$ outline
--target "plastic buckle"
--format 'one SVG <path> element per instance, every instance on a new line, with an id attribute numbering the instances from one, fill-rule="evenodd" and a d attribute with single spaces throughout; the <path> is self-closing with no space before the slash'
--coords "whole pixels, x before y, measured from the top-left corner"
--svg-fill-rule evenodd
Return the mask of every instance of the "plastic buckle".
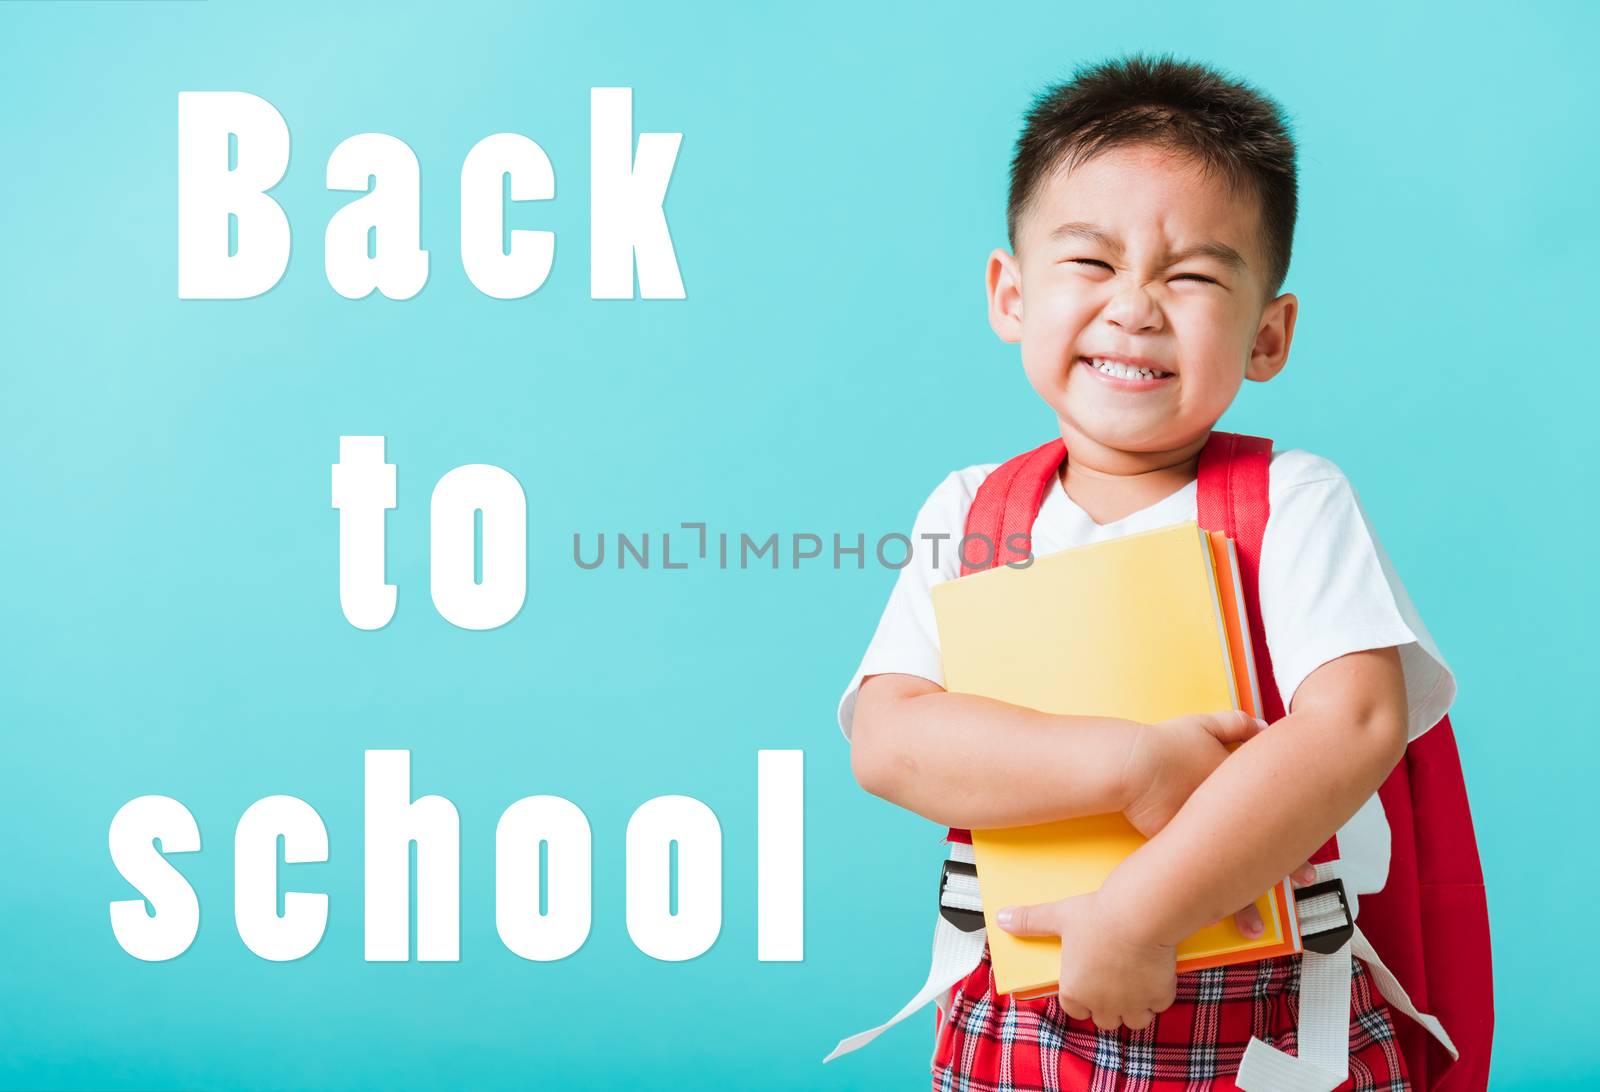
<path id="1" fill-rule="evenodd" d="M 946 859 L 941 870 L 939 885 L 939 913 L 948 922 L 962 932 L 970 933 L 985 929 L 985 921 L 982 911 L 944 905 L 944 896 L 949 877 L 953 872 L 966 876 L 977 878 L 975 865 L 952 859 Z"/>
<path id="2" fill-rule="evenodd" d="M 1297 889 L 1295 895 L 1297 908 L 1307 900 L 1328 894 L 1337 895 L 1343 922 L 1314 933 L 1301 932 L 1302 947 L 1307 951 L 1323 955 L 1333 955 L 1353 937 L 1354 927 L 1343 879 L 1335 878 Z"/>

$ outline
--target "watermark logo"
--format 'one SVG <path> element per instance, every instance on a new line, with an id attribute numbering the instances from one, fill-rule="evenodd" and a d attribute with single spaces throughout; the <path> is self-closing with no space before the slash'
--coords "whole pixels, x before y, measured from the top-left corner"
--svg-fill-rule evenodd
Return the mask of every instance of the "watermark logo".
<path id="1" fill-rule="evenodd" d="M 881 568 L 899 571 L 919 561 L 937 570 L 953 555 L 965 566 L 983 570 L 997 563 L 997 550 L 1003 549 L 1002 563 L 1013 568 L 1027 568 L 1032 562 L 1030 535 L 1014 532 L 1001 545 L 985 534 L 920 533 L 914 536 L 896 532 L 879 535 L 870 541 L 867 532 L 847 533 L 712 531 L 705 522 L 683 522 L 677 531 L 648 532 L 573 532 L 571 557 L 578 568 L 591 571 L 603 568 L 681 570 L 699 566 L 725 570 L 826 568 L 865 570 L 870 562 Z"/>

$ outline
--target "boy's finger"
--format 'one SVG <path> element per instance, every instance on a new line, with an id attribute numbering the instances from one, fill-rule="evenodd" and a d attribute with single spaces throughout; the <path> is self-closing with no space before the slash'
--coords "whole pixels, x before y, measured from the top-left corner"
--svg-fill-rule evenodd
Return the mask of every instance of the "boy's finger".
<path id="1" fill-rule="evenodd" d="M 1207 728 L 1218 741 L 1226 744 L 1246 741 L 1267 728 L 1267 722 L 1240 711 L 1231 710 L 1216 713 L 1207 718 Z"/>
<path id="2" fill-rule="evenodd" d="M 1316 881 L 1317 870 L 1315 865 L 1307 862 L 1295 870 L 1291 875 L 1291 879 L 1296 886 L 1308 886 Z"/>
<path id="3" fill-rule="evenodd" d="M 1080 1021 L 1089 1019 L 1090 1014 L 1087 1008 L 1061 995 L 1059 1002 L 1065 1014 L 1069 1017 Z"/>
<path id="4" fill-rule="evenodd" d="M 1236 913 L 1235 918 L 1238 928 L 1247 938 L 1255 938 L 1261 936 L 1264 932 L 1264 925 L 1261 917 L 1256 907 L 1252 904 Z"/>
<path id="5" fill-rule="evenodd" d="M 1038 905 L 1004 908 L 997 915 L 997 922 L 1001 928 L 1014 936 L 1032 936 L 1059 935 L 1059 930 L 1053 927 L 1055 919 L 1053 904 L 1038 904 Z"/>

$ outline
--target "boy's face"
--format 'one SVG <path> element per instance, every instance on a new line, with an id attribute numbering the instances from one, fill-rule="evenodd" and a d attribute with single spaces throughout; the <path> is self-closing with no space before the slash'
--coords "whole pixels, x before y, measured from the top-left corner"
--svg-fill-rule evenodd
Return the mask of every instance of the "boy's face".
<path id="1" fill-rule="evenodd" d="M 1142 464 L 1198 446 L 1248 378 L 1263 381 L 1278 373 L 1286 360 L 1298 303 L 1291 294 L 1266 301 L 1266 268 L 1256 196 L 1204 171 L 1191 159 L 1151 145 L 1111 148 L 1069 171 L 1058 170 L 1041 182 L 1018 227 L 1017 255 L 998 249 L 989 260 L 990 321 L 1003 340 L 1020 342 L 1024 368 L 1034 388 L 1056 412 L 1071 451 L 1089 444 L 1110 452 L 1138 453 Z"/>

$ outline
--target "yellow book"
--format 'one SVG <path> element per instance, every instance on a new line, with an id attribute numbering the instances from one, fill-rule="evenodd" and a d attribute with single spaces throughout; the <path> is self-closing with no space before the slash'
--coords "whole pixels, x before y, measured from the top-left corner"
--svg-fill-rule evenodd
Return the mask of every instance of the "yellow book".
<path id="1" fill-rule="evenodd" d="M 989 697 L 1051 713 L 1112 716 L 1153 723 L 1187 714 L 1233 708 L 1258 708 L 1233 559 L 1223 536 L 1211 537 L 1190 522 L 1039 557 L 1026 569 L 997 568 L 938 585 L 932 590 L 947 690 Z M 997 991 L 1030 996 L 1055 990 L 1061 949 L 1056 938 L 1017 938 L 996 927 L 993 915 L 1004 907 L 1046 902 L 1098 889 L 1113 868 L 1144 840 L 1120 814 L 1001 830 L 971 832 Z M 1198 931 L 1178 946 L 1180 972 L 1299 951 L 1292 895 L 1286 880 L 1256 900 L 1266 931 L 1256 939 L 1244 937 L 1231 917 Z"/>

